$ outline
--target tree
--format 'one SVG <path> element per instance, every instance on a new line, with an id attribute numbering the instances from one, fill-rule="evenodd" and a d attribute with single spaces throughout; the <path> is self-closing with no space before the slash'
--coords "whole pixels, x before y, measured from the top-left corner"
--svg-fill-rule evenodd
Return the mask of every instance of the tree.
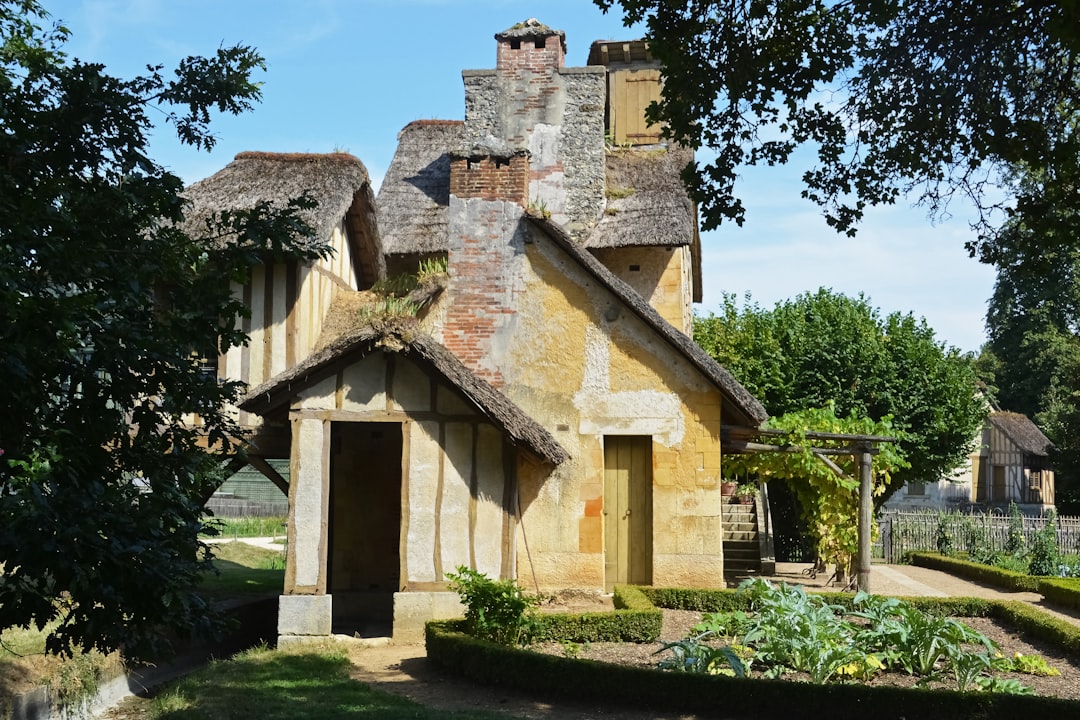
<path id="1" fill-rule="evenodd" d="M 964 462 L 987 411 L 976 394 L 977 380 L 969 357 L 936 341 L 932 329 L 909 314 L 892 313 L 883 319 L 864 297 L 852 298 L 823 289 L 813 294 L 803 294 L 767 310 L 747 300 L 741 310 L 732 295 L 725 296 L 721 314 L 695 318 L 694 339 L 763 402 L 770 415 L 777 416 L 834 405 L 837 417 L 855 416 L 877 422 L 891 417 L 892 427 L 900 434 L 899 451 L 910 465 L 893 473 L 882 499 L 909 480 L 937 480 Z"/>
<path id="2" fill-rule="evenodd" d="M 1017 219 L 1006 224 L 994 242 L 994 254 L 997 276 L 987 315 L 988 340 L 979 359 L 979 370 L 983 380 L 992 387 L 995 400 L 1004 409 L 1023 413 L 1036 420 L 1055 445 L 1051 458 L 1057 473 L 1058 502 L 1080 481 L 1080 331 L 1080 248 L 1054 241 L 1035 253 L 1045 229 L 1034 231 Z"/>
<path id="3" fill-rule="evenodd" d="M 67 58 L 62 50 L 68 34 L 33 0 L 0 1 L 0 295 L 0 622 L 0 626 L 49 626 L 49 651 L 122 648 L 127 658 L 148 658 L 164 648 L 166 633 L 211 630 L 218 620 L 196 589 L 209 551 L 198 537 L 205 517 L 201 506 L 222 456 L 235 450 L 238 433 L 225 408 L 241 388 L 200 372 L 199 361 L 246 340 L 236 321 L 244 309 L 230 294 L 230 282 L 244 282 L 251 265 L 272 256 L 315 257 L 325 250 L 300 239 L 311 233 L 296 212 L 311 203 L 304 198 L 278 209 L 262 205 L 209 222 L 204 237 L 192 238 L 179 229 L 184 210 L 181 181 L 146 156 L 149 107 L 162 108 L 184 142 L 207 150 L 215 142 L 209 128 L 211 110 L 239 114 L 260 98 L 251 74 L 264 66 L 261 58 L 247 46 L 220 48 L 212 58 L 187 58 L 167 80 L 158 66 L 129 81 L 108 75 L 102 66 Z"/>
<path id="4" fill-rule="evenodd" d="M 1055 234 L 1061 241 L 1077 236 L 1080 180 L 1079 91 L 1080 10 L 1070 0 L 1022 0 L 981 2 L 861 0 L 593 0 L 604 11 L 620 5 L 627 24 L 646 21 L 651 53 L 661 62 L 666 84 L 662 99 L 649 110 L 651 119 L 664 122 L 670 137 L 693 148 L 715 149 L 715 159 L 689 168 L 686 177 L 708 229 L 728 219 L 743 223 L 744 209 L 734 190 L 741 166 L 784 163 L 804 143 L 816 149 L 817 165 L 804 173 L 804 196 L 823 207 L 828 222 L 841 232 L 853 233 L 867 206 L 892 203 L 910 193 L 933 214 L 946 214 L 955 196 L 972 199 L 979 211 L 979 240 L 968 244 L 970 252 L 981 252 L 1004 216 L 1022 218 L 1033 227 L 1066 219 L 1072 231 Z M 1026 186 L 1015 179 L 1018 166 L 1039 180 Z"/>

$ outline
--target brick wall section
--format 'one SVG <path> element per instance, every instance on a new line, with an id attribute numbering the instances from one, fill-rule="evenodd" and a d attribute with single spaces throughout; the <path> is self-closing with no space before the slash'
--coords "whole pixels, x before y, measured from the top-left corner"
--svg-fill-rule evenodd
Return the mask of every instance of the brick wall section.
<path id="1" fill-rule="evenodd" d="M 518 48 L 513 48 L 514 40 L 502 39 L 497 46 L 497 69 L 504 71 L 530 70 L 534 72 L 551 72 L 555 69 L 563 67 L 565 59 L 560 35 L 553 34 L 543 38 L 534 38 L 524 37 L 517 40 Z M 543 40 L 544 46 L 539 48 L 535 47 L 537 40 Z"/>
<path id="2" fill-rule="evenodd" d="M 516 308 L 515 257 L 521 252 L 523 208 L 517 203 L 484 200 L 480 198 L 463 199 L 451 195 L 451 210 L 456 214 L 451 220 L 449 231 L 449 271 L 451 279 L 447 292 L 449 301 L 443 329 L 442 343 L 468 367 L 495 387 L 505 386 L 497 350 L 500 345 L 495 336 L 511 327 Z"/>
<path id="3" fill-rule="evenodd" d="M 478 198 L 488 200 L 503 200 L 520 204 L 527 208 L 529 183 L 529 165 L 527 156 L 523 153 L 513 155 L 509 159 L 492 157 L 468 158 L 460 157 L 451 159 L 450 179 L 450 193 L 462 199 Z"/>

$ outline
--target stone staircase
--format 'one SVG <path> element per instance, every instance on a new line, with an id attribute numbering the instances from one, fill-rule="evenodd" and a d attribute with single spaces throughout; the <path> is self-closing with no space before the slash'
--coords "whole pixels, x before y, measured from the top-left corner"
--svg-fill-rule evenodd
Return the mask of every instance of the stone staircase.
<path id="1" fill-rule="evenodd" d="M 722 507 L 724 568 L 725 582 L 730 585 L 736 584 L 743 579 L 761 574 L 762 568 L 761 547 L 758 533 L 757 502 L 750 504 L 740 504 L 736 497 L 724 497 Z"/>

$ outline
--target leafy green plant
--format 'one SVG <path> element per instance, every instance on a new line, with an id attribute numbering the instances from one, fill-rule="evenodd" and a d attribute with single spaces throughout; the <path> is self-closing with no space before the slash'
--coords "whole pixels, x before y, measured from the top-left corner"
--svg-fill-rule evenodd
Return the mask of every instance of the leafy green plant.
<path id="1" fill-rule="evenodd" d="M 1060 560 L 1057 542 L 1056 514 L 1051 510 L 1044 525 L 1034 535 L 1029 553 L 1029 574 L 1037 576 L 1052 576 L 1057 574 Z"/>
<path id="2" fill-rule="evenodd" d="M 954 545 L 950 531 L 951 519 L 948 513 L 939 513 L 937 525 L 935 531 L 935 544 L 938 550 L 942 555 L 949 556 L 954 552 Z"/>
<path id="3" fill-rule="evenodd" d="M 670 652 L 671 656 L 660 661 L 657 666 L 659 669 L 693 673 L 716 674 L 730 674 L 736 677 L 746 677 L 747 667 L 735 650 L 728 646 L 714 647 L 706 644 L 702 641 L 712 635 L 710 631 L 695 636 L 664 644 L 655 654 Z"/>
<path id="4" fill-rule="evenodd" d="M 1044 677 L 1051 677 L 1060 676 L 1060 671 L 1050 665 L 1043 657 L 1036 655 L 1025 655 L 1018 652 L 1011 658 L 1002 658 L 998 666 L 1003 670 Z"/>
<path id="5" fill-rule="evenodd" d="M 1020 555 L 1024 549 L 1023 518 L 1018 506 L 1015 502 L 1010 502 L 1008 512 L 1008 531 L 1004 551 L 1007 555 L 1016 556 Z"/>
<path id="6" fill-rule="evenodd" d="M 457 592 L 466 608 L 465 619 L 470 633 L 479 638 L 510 646 L 528 644 L 535 626 L 534 612 L 540 601 L 537 597 L 526 594 L 513 579 L 493 580 L 482 573 L 459 565 L 454 573 L 447 573 L 451 590 Z"/>

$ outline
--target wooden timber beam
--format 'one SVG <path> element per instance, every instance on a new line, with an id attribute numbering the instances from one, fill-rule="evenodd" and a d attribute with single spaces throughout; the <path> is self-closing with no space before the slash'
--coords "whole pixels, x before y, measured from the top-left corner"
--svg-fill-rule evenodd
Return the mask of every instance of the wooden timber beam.
<path id="1" fill-rule="evenodd" d="M 247 462 L 273 483 L 287 498 L 289 495 L 289 484 L 264 458 L 255 456 L 248 456 Z"/>

